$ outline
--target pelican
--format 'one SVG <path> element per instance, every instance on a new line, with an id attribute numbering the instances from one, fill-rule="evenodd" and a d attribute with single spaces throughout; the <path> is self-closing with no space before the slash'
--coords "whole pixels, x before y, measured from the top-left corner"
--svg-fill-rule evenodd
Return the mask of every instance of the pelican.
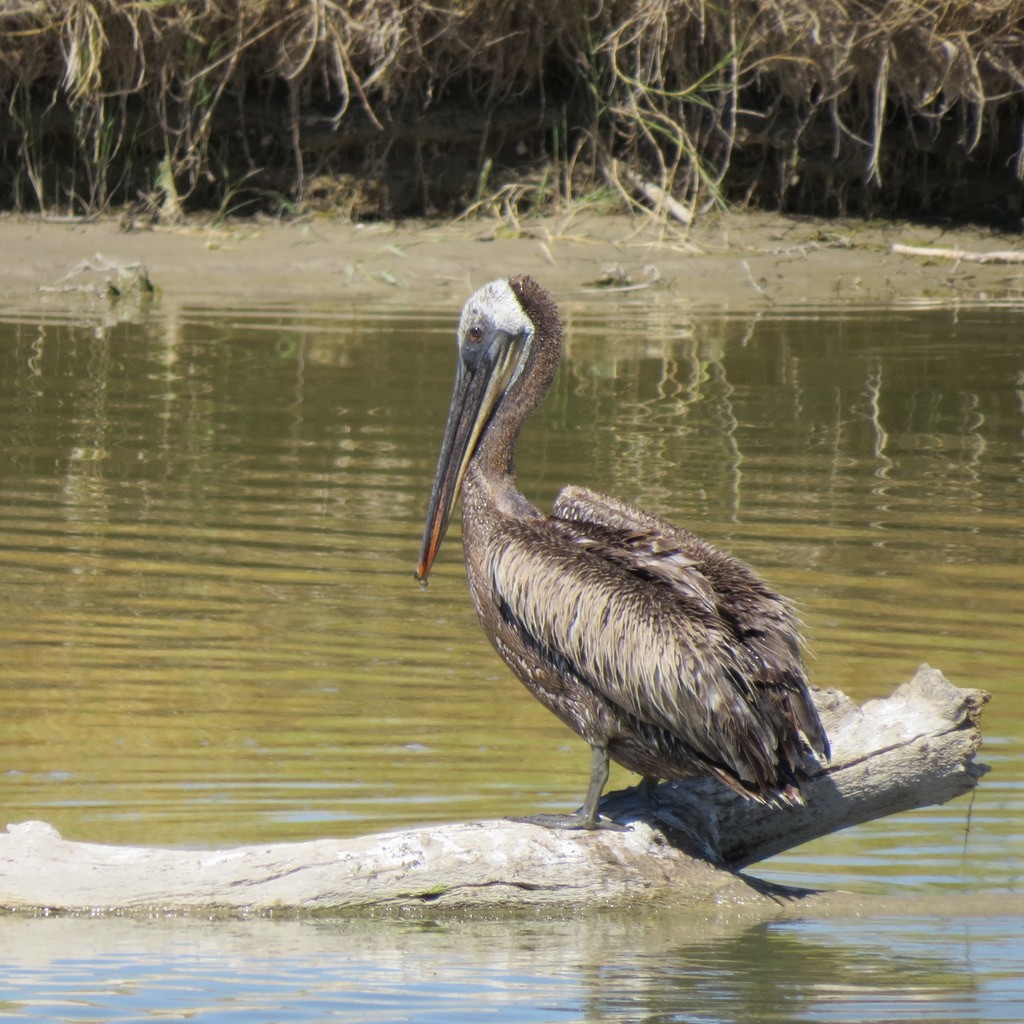
<path id="1" fill-rule="evenodd" d="M 611 759 L 641 776 L 648 793 L 659 780 L 709 775 L 746 797 L 773 805 L 801 803 L 802 762 L 809 752 L 827 759 L 829 745 L 808 689 L 797 622 L 789 604 L 744 564 L 690 532 L 624 501 L 578 486 L 562 489 L 548 516 L 519 491 L 514 466 L 515 444 L 523 424 L 549 391 L 561 358 L 562 325 L 555 301 L 539 283 L 525 276 L 492 281 L 471 295 L 460 316 L 455 386 L 430 499 L 416 577 L 424 587 L 461 493 L 464 552 L 470 593 L 483 629 L 500 656 L 537 699 L 591 746 L 590 779 L 583 806 L 573 813 L 520 819 L 555 828 L 623 828 L 598 814 Z"/>

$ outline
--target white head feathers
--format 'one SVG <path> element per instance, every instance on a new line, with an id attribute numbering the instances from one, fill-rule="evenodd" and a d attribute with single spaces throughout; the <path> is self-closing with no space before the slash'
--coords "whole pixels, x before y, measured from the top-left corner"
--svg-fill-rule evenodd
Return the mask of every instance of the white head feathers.
<path id="1" fill-rule="evenodd" d="M 531 340 L 534 330 L 534 325 L 523 309 L 508 280 L 500 277 L 479 288 L 468 300 L 464 306 L 459 326 L 458 337 L 460 343 L 471 326 L 478 325 L 487 330 L 501 330 L 513 337 L 524 335 Z"/>

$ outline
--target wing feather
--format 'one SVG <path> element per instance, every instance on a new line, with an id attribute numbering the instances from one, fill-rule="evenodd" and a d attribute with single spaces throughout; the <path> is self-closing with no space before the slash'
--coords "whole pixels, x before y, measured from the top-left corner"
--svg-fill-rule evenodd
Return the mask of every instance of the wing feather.
<path id="1" fill-rule="evenodd" d="M 567 673 L 640 723 L 671 733 L 699 762 L 719 766 L 756 790 L 782 788 L 800 764 L 806 745 L 825 756 L 829 747 L 806 685 L 795 618 L 788 604 L 747 567 L 700 538 L 652 514 L 594 491 L 567 487 L 556 499 L 553 517 L 514 521 L 488 543 L 485 560 L 488 584 L 502 615 L 529 641 L 555 673 Z"/>
<path id="2" fill-rule="evenodd" d="M 798 622 L 791 606 L 746 565 L 700 537 L 659 516 L 615 498 L 580 487 L 567 487 L 555 498 L 554 515 L 565 521 L 645 538 L 648 545 L 664 557 L 664 552 L 675 552 L 691 561 L 693 566 L 708 583 L 715 596 L 717 610 L 739 645 L 744 677 L 754 685 L 756 699 L 776 722 L 790 764 L 798 764 L 802 755 L 798 739 L 794 742 L 795 725 L 813 751 L 824 758 L 829 756 L 828 740 L 808 691 Z M 678 591 L 679 583 L 663 573 L 664 582 Z"/>
<path id="3" fill-rule="evenodd" d="M 739 778 L 751 783 L 776 776 L 777 738 L 770 724 L 758 715 L 727 627 L 723 624 L 706 592 L 706 581 L 678 588 L 672 601 L 664 600 L 664 584 L 640 578 L 590 544 L 565 545 L 561 528 L 543 522 L 517 523 L 504 544 L 492 544 L 485 560 L 490 586 L 502 613 L 522 631 L 556 671 L 570 672 L 608 701 L 641 722 L 667 730 L 703 761 L 723 764 Z"/>

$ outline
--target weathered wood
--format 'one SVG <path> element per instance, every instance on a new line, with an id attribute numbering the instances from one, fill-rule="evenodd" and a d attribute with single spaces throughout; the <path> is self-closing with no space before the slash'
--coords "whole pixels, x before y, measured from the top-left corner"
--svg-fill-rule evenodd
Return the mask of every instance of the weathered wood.
<path id="1" fill-rule="evenodd" d="M 693 218 L 692 211 L 672 196 L 667 190 L 652 182 L 642 178 L 619 161 L 612 161 L 612 173 L 623 179 L 633 188 L 641 193 L 656 210 L 662 210 L 685 226 L 691 225 Z"/>
<path id="2" fill-rule="evenodd" d="M 982 252 L 927 246 L 910 246 L 895 242 L 891 247 L 891 251 L 896 254 L 943 259 L 959 262 L 973 262 L 983 264 L 1015 264 L 1024 263 L 1024 251 L 1009 250 Z"/>
<path id="3" fill-rule="evenodd" d="M 828 766 L 807 765 L 810 782 L 804 786 L 806 804 L 802 807 L 775 808 L 746 801 L 706 778 L 663 784 L 658 791 L 667 797 L 652 817 L 669 831 L 677 820 L 683 834 L 674 841 L 683 847 L 700 835 L 703 855 L 733 869 L 743 868 L 798 845 L 850 826 L 914 808 L 944 803 L 971 790 L 988 768 L 972 760 L 982 740 L 977 721 L 989 696 L 985 691 L 955 688 L 940 672 L 924 664 L 910 682 L 898 687 L 890 697 L 857 706 L 839 691 L 820 691 L 814 698 L 833 749 Z"/>
<path id="4" fill-rule="evenodd" d="M 807 807 L 782 809 L 756 805 L 705 779 L 662 784 L 654 806 L 642 803 L 633 791 L 608 796 L 602 808 L 632 826 L 629 832 L 560 832 L 506 820 L 429 827 L 349 839 L 262 845 L 215 851 L 122 847 L 64 841 L 52 827 L 39 821 L 12 825 L 0 837 L 0 907 L 23 911 L 206 913 L 218 910 L 239 913 L 335 911 L 363 908 L 440 906 L 457 908 L 589 905 L 664 897 L 703 900 L 771 898 L 770 890 L 733 870 L 805 841 L 871 818 L 948 800 L 970 790 L 987 769 L 973 760 L 981 738 L 976 721 L 988 694 L 954 687 L 938 672 L 925 666 L 889 698 L 859 707 L 834 690 L 816 696 L 834 749 L 829 765 L 808 764 Z"/>

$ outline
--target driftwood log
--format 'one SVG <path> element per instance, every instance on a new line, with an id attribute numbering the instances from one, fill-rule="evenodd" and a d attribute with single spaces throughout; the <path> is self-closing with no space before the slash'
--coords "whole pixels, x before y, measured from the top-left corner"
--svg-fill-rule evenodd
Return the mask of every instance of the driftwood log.
<path id="1" fill-rule="evenodd" d="M 1024 251 L 1018 250 L 988 251 L 979 253 L 960 249 L 941 248 L 932 246 L 911 246 L 895 242 L 891 247 L 891 251 L 895 254 L 950 260 L 958 262 L 971 262 L 983 264 L 1017 264 L 1024 263 Z"/>
<path id="2" fill-rule="evenodd" d="M 972 789 L 987 769 L 973 760 L 981 739 L 977 722 L 987 693 L 955 688 L 941 673 L 926 666 L 888 698 L 858 707 L 837 691 L 820 691 L 815 697 L 834 750 L 829 765 L 810 764 L 806 807 L 772 808 L 740 798 L 708 778 L 661 784 L 653 804 L 643 803 L 632 789 L 607 796 L 601 810 L 631 827 L 625 832 L 562 832 L 505 820 L 427 827 L 355 838 L 203 850 L 122 847 L 64 841 L 53 827 L 39 821 L 12 825 L 0 837 L 0 907 L 10 910 L 103 913 L 298 913 L 396 907 L 468 908 L 591 905 L 672 898 L 685 900 L 774 899 L 780 890 L 739 874 L 741 868 L 809 840 L 870 819 L 949 800 Z"/>

